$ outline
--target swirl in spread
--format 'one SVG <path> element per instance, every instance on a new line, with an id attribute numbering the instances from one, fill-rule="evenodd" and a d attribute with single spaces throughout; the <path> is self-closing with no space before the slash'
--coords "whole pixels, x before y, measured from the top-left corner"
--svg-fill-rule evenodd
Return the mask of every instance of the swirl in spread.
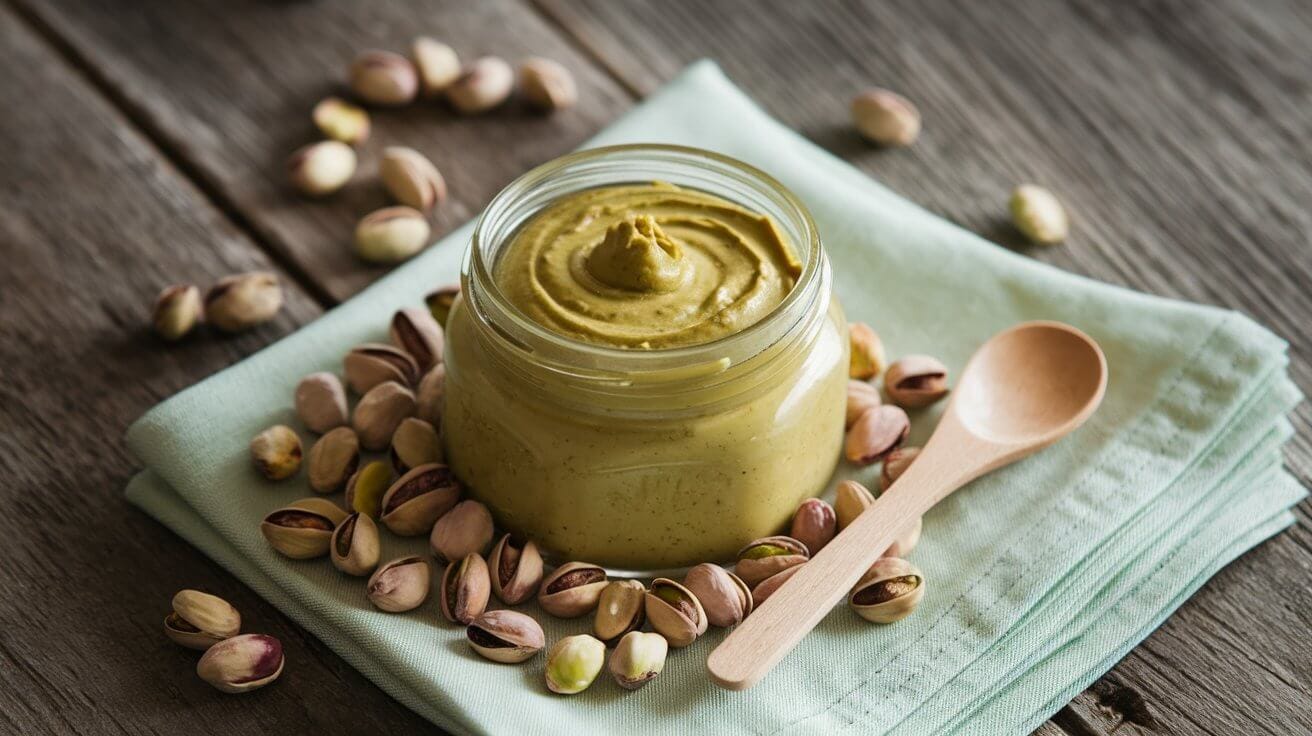
<path id="1" fill-rule="evenodd" d="M 654 349 L 702 344 L 739 332 L 764 318 L 786 298 L 802 269 L 784 235 L 772 219 L 711 194 L 658 182 L 650 184 L 611 186 L 581 191 L 556 200 L 531 218 L 514 236 L 496 263 L 495 279 L 503 295 L 527 317 L 559 334 L 612 347 Z"/>

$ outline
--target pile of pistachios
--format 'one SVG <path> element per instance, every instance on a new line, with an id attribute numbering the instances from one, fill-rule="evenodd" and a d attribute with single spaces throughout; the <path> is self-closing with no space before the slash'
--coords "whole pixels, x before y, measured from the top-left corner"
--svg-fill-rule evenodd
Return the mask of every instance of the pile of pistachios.
<path id="1" fill-rule="evenodd" d="M 203 321 L 223 332 L 234 333 L 250 329 L 275 317 L 283 305 L 283 293 L 276 274 L 261 271 L 236 274 L 221 278 L 203 296 L 195 285 L 185 283 L 168 286 L 157 296 L 152 312 L 151 321 L 154 331 L 162 338 L 169 341 L 177 341 L 189 334 Z"/>
<path id="2" fill-rule="evenodd" d="M 181 646 L 205 652 L 197 663 L 197 674 L 203 680 L 221 691 L 235 694 L 257 689 L 276 680 L 283 671 L 284 659 L 281 643 L 274 637 L 261 634 L 240 634 L 241 617 L 236 608 L 222 598 L 196 590 L 186 589 L 174 594 L 170 613 L 164 619 L 164 632 L 167 637 Z"/>

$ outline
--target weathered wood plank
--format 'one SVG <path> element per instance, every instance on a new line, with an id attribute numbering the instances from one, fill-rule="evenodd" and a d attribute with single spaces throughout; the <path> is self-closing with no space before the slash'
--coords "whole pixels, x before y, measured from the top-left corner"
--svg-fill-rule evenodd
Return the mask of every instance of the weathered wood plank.
<path id="1" fill-rule="evenodd" d="M 136 466 L 120 440 L 127 424 L 151 405 L 318 316 L 320 308 L 293 284 L 287 284 L 287 307 L 277 321 L 237 338 L 201 333 L 174 347 L 161 344 L 145 327 L 151 301 L 159 287 L 179 279 L 206 285 L 228 272 L 271 267 L 270 262 L 107 103 L 5 6 L 0 4 L 0 66 L 13 71 L 0 86 L 0 196 L 0 418 L 0 501 L 6 510 L 0 521 L 0 733 L 68 733 L 403 733 L 430 729 L 427 723 L 396 702 L 195 549 L 128 505 L 121 490 Z M 159 629 L 174 589 L 200 587 L 229 599 L 244 613 L 247 629 L 280 637 L 288 656 L 287 682 L 243 698 L 223 697 L 194 675 L 197 654 L 168 643 Z"/>
<path id="2" fill-rule="evenodd" d="M 1312 135 L 1312 57 L 1305 53 L 1312 17 L 1306 4 L 1146 2 L 1137 4 L 1055 3 L 1020 0 L 1003 3 L 881 3 L 705 2 L 614 3 L 601 0 L 537 0 L 540 6 L 631 89 L 647 94 L 695 58 L 713 57 L 773 114 L 927 208 L 1011 247 L 1024 248 L 1006 220 L 1004 199 L 1015 182 L 1034 179 L 1058 190 L 1075 216 L 1074 236 L 1062 247 L 1030 251 L 1034 257 L 1073 271 L 1145 291 L 1232 307 L 1257 318 L 1291 341 L 1292 375 L 1305 391 L 1312 390 L 1312 263 L 1307 253 L 1312 186 L 1306 142 Z M 1312 731 L 1312 645 L 1306 635 L 1312 603 L 1312 526 L 1304 503 L 1298 526 L 1226 569 L 1117 668 L 1064 712 L 1057 723 L 1076 733 L 1136 732 L 1288 733 Z M 912 96 L 923 112 L 926 131 L 913 149 L 880 151 L 865 145 L 849 127 L 847 108 L 851 94 L 874 83 Z M 1288 463 L 1306 484 L 1312 477 L 1312 406 L 1297 412 L 1298 435 L 1287 449 Z"/>
<path id="3" fill-rule="evenodd" d="M 84 0 L 17 0 L 31 16 L 64 42 L 102 87 L 230 213 L 249 224 L 261 242 L 310 278 L 328 299 L 343 300 L 380 275 L 383 269 L 362 264 L 350 252 L 351 233 L 359 217 L 386 202 L 373 180 L 378 153 L 384 145 L 408 144 L 430 155 L 446 177 L 452 197 L 434 221 L 438 235 L 476 215 L 493 194 L 521 172 L 572 148 L 630 104 L 631 98 L 534 12 L 518 1 L 409 3 L 404 1 L 283 3 L 207 0 L 180 4 L 166 0 L 146 0 L 125 5 Z M 557 58 L 577 75 L 581 98 L 578 107 L 553 116 L 535 114 L 516 103 L 477 119 L 457 117 L 437 103 L 375 113 L 373 134 L 362 150 L 360 172 L 346 190 L 319 202 L 299 198 L 285 187 L 284 162 L 289 152 L 317 137 L 308 113 L 321 97 L 341 91 L 347 65 L 356 53 L 372 47 L 405 50 L 415 34 L 430 34 L 448 41 L 465 57 L 492 52 L 513 61 L 532 54 Z"/>

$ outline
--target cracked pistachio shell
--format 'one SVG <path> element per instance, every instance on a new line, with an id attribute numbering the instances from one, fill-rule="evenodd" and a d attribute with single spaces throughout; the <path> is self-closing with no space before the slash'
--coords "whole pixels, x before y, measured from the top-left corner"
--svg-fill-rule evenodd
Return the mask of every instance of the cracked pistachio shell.
<path id="1" fill-rule="evenodd" d="M 274 681 L 283 672 L 284 658 L 281 644 L 275 637 L 261 634 L 243 634 L 226 639 L 209 648 L 197 663 L 196 672 L 201 679 L 223 692 L 235 694 L 257 689 Z"/>
<path id="2" fill-rule="evenodd" d="M 547 613 L 560 618 L 575 618 L 586 614 L 596 607 L 600 594 L 608 582 L 605 571 L 595 564 L 583 562 L 569 562 L 557 568 L 543 580 L 538 593 L 538 603 Z"/>
<path id="3" fill-rule="evenodd" d="M 348 507 L 354 511 L 363 513 L 375 519 L 380 517 L 383 497 L 392 484 L 392 473 L 389 464 L 383 461 L 371 461 L 351 476 L 346 485 L 345 500 Z"/>
<path id="4" fill-rule="evenodd" d="M 370 131 L 370 119 L 368 113 L 362 108 L 336 97 L 328 97 L 318 103 L 313 110 L 312 115 L 313 122 L 325 137 L 350 145 L 359 145 L 368 138 Z"/>
<path id="5" fill-rule="evenodd" d="M 818 552 L 832 540 L 837 531 L 837 519 L 835 509 L 822 499 L 812 498 L 803 501 L 799 506 L 793 518 L 790 530 L 790 536 L 806 545 L 809 552 L 813 555 Z"/>
<path id="6" fill-rule="evenodd" d="M 881 491 L 887 490 L 907 469 L 920 453 L 920 448 L 907 446 L 899 448 L 889 453 L 885 458 L 882 465 L 880 479 Z"/>
<path id="7" fill-rule="evenodd" d="M 594 635 L 609 646 L 614 646 L 622 637 L 630 632 L 640 630 L 645 622 L 645 586 L 637 580 L 619 580 L 609 582 L 600 594 L 594 622 Z"/>
<path id="8" fill-rule="evenodd" d="M 884 557 L 875 562 L 852 589 L 848 597 L 849 606 L 861 617 L 874 623 L 892 623 L 910 615 L 923 597 L 925 586 L 923 574 L 915 565 L 900 558 Z"/>
<path id="9" fill-rule="evenodd" d="M 404 308 L 395 312 L 390 325 L 390 339 L 393 344 L 407 353 L 416 361 L 419 375 L 425 373 L 443 360 L 444 346 L 444 330 L 433 318 L 430 312 L 423 308 Z"/>
<path id="10" fill-rule="evenodd" d="M 447 194 L 447 184 L 435 165 L 421 153 L 411 148 L 399 146 L 391 146 L 384 149 L 379 166 L 379 176 L 385 189 L 394 200 L 421 212 L 428 212 L 445 201 Z"/>
<path id="11" fill-rule="evenodd" d="M 349 414 L 346 393 L 341 381 L 335 374 L 327 372 L 316 372 L 306 376 L 298 383 L 294 396 L 295 409 L 298 417 L 309 431 L 320 434 L 349 423 Z"/>
<path id="12" fill-rule="evenodd" d="M 892 405 L 882 405 L 866 411 L 848 431 L 845 443 L 845 454 L 848 461 L 861 466 L 869 465 L 880 460 L 896 449 L 904 442 L 910 431 L 910 419 L 902 408 Z"/>
<path id="13" fill-rule="evenodd" d="M 472 649 L 481 656 L 492 661 L 503 663 L 521 663 L 531 658 L 545 647 L 545 634 L 538 622 L 526 614 L 509 610 L 494 610 L 484 612 L 473 620 L 466 628 L 467 641 Z"/>
<path id="14" fill-rule="evenodd" d="M 1066 238 L 1069 233 L 1069 217 L 1064 207 L 1055 195 L 1048 190 L 1033 184 L 1027 184 L 1016 187 L 1011 196 L 1009 206 L 1014 223 L 1019 231 L 1028 239 L 1036 244 L 1049 245 L 1060 242 Z"/>
<path id="15" fill-rule="evenodd" d="M 394 381 L 388 381 L 371 388 L 357 403 L 352 419 L 352 425 L 358 435 L 360 443 L 365 449 L 379 451 L 387 448 L 393 434 L 404 419 L 414 415 L 417 407 L 414 392 Z"/>
<path id="16" fill-rule="evenodd" d="M 234 607 L 222 598 L 195 590 L 186 589 L 178 592 L 173 598 L 171 611 L 164 621 L 164 630 L 167 637 L 181 646 L 199 650 L 205 650 L 217 643 L 238 634 L 241 626 L 241 616 Z"/>
<path id="17" fill-rule="evenodd" d="M 862 380 L 850 379 L 848 383 L 845 422 L 845 428 L 850 428 L 865 412 L 878 406 L 882 403 L 878 389 L 870 382 Z"/>
<path id="18" fill-rule="evenodd" d="M 807 561 L 810 556 L 809 549 L 801 542 L 788 536 L 774 536 L 755 540 L 739 551 L 734 572 L 750 589 L 767 578 L 787 568 Z"/>
<path id="19" fill-rule="evenodd" d="M 618 643 L 610 658 L 608 667 L 613 677 L 620 686 L 628 691 L 638 689 L 657 676 L 663 669 L 668 651 L 668 643 L 661 634 L 633 631 L 626 634 Z"/>
<path id="20" fill-rule="evenodd" d="M 371 50 L 358 55 L 349 69 L 349 85 L 354 95 L 367 104 L 378 106 L 399 106 L 407 104 L 414 100 L 419 90 L 419 76 L 414 64 L 403 56 L 387 51 Z"/>
<path id="21" fill-rule="evenodd" d="M 882 146 L 908 146 L 917 139 L 921 126 L 921 117 L 917 108 L 908 99 L 892 91 L 880 88 L 871 88 L 855 96 L 850 107 L 854 124 L 860 134 L 872 142 Z"/>
<path id="22" fill-rule="evenodd" d="M 457 53 L 448 45 L 428 37 L 419 37 L 414 39 L 411 46 L 411 57 L 418 72 L 422 94 L 426 97 L 438 97 L 460 74 L 461 68 Z"/>
<path id="23" fill-rule="evenodd" d="M 428 246 L 431 230 L 428 221 L 422 212 L 407 206 L 393 206 L 371 212 L 359 221 L 354 234 L 354 244 L 357 255 L 364 260 L 375 263 L 389 264 L 402 262 Z"/>
<path id="24" fill-rule="evenodd" d="M 454 506 L 459 498 L 461 488 L 447 465 L 431 464 L 416 467 L 398 479 L 383 496 L 380 519 L 393 533 L 403 536 L 414 536 L 430 532 L 437 520 Z"/>
<path id="25" fill-rule="evenodd" d="M 288 504 L 285 508 L 304 510 L 320 515 L 330 520 L 334 527 L 342 522 L 349 514 L 335 503 L 325 498 L 319 497 L 307 497 Z"/>
<path id="26" fill-rule="evenodd" d="M 454 284 L 430 292 L 425 298 L 425 302 L 435 320 L 444 327 L 455 302 L 460 293 L 460 284 Z"/>
<path id="27" fill-rule="evenodd" d="M 719 565 L 708 563 L 702 563 L 688 570 L 682 584 L 694 594 L 702 605 L 709 624 L 720 627 L 729 627 L 739 624 L 753 609 L 753 602 L 750 590 L 740 578 Z"/>
<path id="28" fill-rule="evenodd" d="M 427 560 L 417 556 L 406 556 L 391 560 L 378 567 L 368 581 L 366 587 L 366 595 L 374 606 L 383 612 L 403 612 L 411 610 L 422 604 L 429 594 L 431 579 L 431 568 Z"/>
<path id="29" fill-rule="evenodd" d="M 522 93 L 529 103 L 538 109 L 549 112 L 571 107 L 577 102 L 578 96 L 577 86 L 573 76 L 565 66 L 553 60 L 539 57 L 524 59 L 519 68 L 519 85 Z"/>
<path id="30" fill-rule="evenodd" d="M 835 510 L 839 530 L 844 529 L 848 526 L 862 513 L 874 503 L 874 495 L 861 484 L 851 480 L 844 480 L 839 483 L 836 490 Z"/>
<path id="31" fill-rule="evenodd" d="M 294 430 L 285 425 L 275 425 L 257 434 L 251 441 L 249 445 L 250 454 L 257 470 L 268 480 L 282 480 L 290 477 L 298 472 L 302 461 L 302 446 L 300 438 Z"/>
<path id="32" fill-rule="evenodd" d="M 442 580 L 440 608 L 445 618 L 451 622 L 469 624 L 485 611 L 490 595 L 490 584 L 489 571 L 485 561 L 478 553 L 470 553 L 463 558 L 447 565 Z"/>
<path id="33" fill-rule="evenodd" d="M 850 359 L 849 378 L 865 381 L 876 377 L 883 371 L 887 361 L 882 341 L 869 325 L 859 322 L 849 324 Z"/>
<path id="34" fill-rule="evenodd" d="M 473 500 L 466 500 L 460 502 L 440 517 L 432 527 L 430 538 L 430 548 L 436 558 L 445 561 L 456 561 L 470 554 L 482 554 L 491 543 L 493 535 L 493 521 L 490 511 L 483 503 Z"/>
<path id="35" fill-rule="evenodd" d="M 249 272 L 223 277 L 207 291 L 204 300 L 206 322 L 225 332 L 234 333 L 249 329 L 274 318 L 283 304 L 282 290 L 277 276 L 269 272 Z"/>
<path id="36" fill-rule="evenodd" d="M 398 426 L 392 437 L 390 449 L 390 460 L 397 473 L 403 474 L 412 468 L 421 465 L 444 462 L 444 455 L 440 439 L 432 424 L 417 417 L 409 417 L 402 421 Z"/>
<path id="37" fill-rule="evenodd" d="M 646 617 L 655 631 L 665 637 L 669 645 L 678 648 L 689 645 L 701 634 L 707 630 L 708 622 L 705 612 L 698 598 L 684 586 L 668 578 L 655 578 L 645 596 Z"/>
<path id="38" fill-rule="evenodd" d="M 180 284 L 167 287 L 157 296 L 152 312 L 152 325 L 156 333 L 162 338 L 169 341 L 179 340 L 193 329 L 202 317 L 202 304 L 199 290 L 192 284 Z"/>
<path id="39" fill-rule="evenodd" d="M 307 472 L 310 486 L 315 492 L 327 494 L 342 491 L 348 480 L 357 470 L 360 458 L 359 442 L 355 432 L 348 427 L 338 427 L 327 432 L 312 445 L 307 458 Z"/>
<path id="40" fill-rule="evenodd" d="M 436 429 L 440 430 L 444 404 L 446 373 L 445 364 L 438 364 L 421 379 L 417 392 L 417 416 L 428 422 Z"/>
<path id="41" fill-rule="evenodd" d="M 344 373 L 348 384 L 354 392 L 362 395 L 380 384 L 390 381 L 406 386 L 413 386 L 420 375 L 418 365 L 410 354 L 395 346 L 379 343 L 367 343 L 355 347 L 343 358 Z"/>
<path id="42" fill-rule="evenodd" d="M 888 368 L 884 382 L 890 401 L 905 408 L 919 408 L 935 403 L 948 393 L 947 367 L 935 358 L 924 355 L 910 355 L 896 361 Z"/>
<path id="43" fill-rule="evenodd" d="M 923 516 L 918 518 L 901 533 L 883 554 L 887 557 L 904 557 L 914 550 L 920 539 L 923 526 Z"/>
<path id="44" fill-rule="evenodd" d="M 772 594 L 795 573 L 803 567 L 804 563 L 783 570 L 767 578 L 756 585 L 752 591 L 752 596 L 755 607 L 759 608 L 768 598 Z"/>
<path id="45" fill-rule="evenodd" d="M 594 637 L 585 634 L 564 637 L 556 642 L 548 654 L 545 670 L 546 684 L 551 691 L 560 694 L 575 694 L 588 688 L 598 675 L 605 663 L 605 645 Z"/>
<path id="46" fill-rule="evenodd" d="M 272 547 L 284 556 L 294 559 L 310 559 L 327 554 L 336 522 L 322 513 L 295 507 L 284 507 L 268 514 L 261 524 L 261 531 Z"/>
<path id="47" fill-rule="evenodd" d="M 465 67 L 460 75 L 446 89 L 447 98 L 458 112 L 467 115 L 483 113 L 502 104 L 509 98 L 514 86 L 515 77 L 514 70 L 505 60 L 494 56 L 486 56 L 477 59 Z"/>
<path id="48" fill-rule="evenodd" d="M 292 186 L 302 194 L 314 197 L 326 196 L 339 190 L 349 182 L 357 167 L 357 154 L 348 144 L 335 140 L 328 140 L 310 144 L 299 149 L 290 156 L 287 163 L 287 175 Z"/>
<path id="49" fill-rule="evenodd" d="M 371 573 L 376 567 L 380 558 L 380 542 L 378 529 L 374 521 L 367 515 L 356 512 L 349 516 L 337 526 L 334 532 L 330 549 L 330 559 L 337 569 L 349 575 L 361 576 Z"/>
<path id="50" fill-rule="evenodd" d="M 544 572 L 543 561 L 535 543 L 530 540 L 518 545 L 511 534 L 505 534 L 494 547 L 489 557 L 492 591 L 506 605 L 516 605 L 524 602 L 537 594 Z"/>

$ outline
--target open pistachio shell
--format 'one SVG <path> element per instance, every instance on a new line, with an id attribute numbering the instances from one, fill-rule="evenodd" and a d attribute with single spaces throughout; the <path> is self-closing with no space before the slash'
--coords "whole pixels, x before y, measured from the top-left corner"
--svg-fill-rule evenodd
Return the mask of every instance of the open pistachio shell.
<path id="1" fill-rule="evenodd" d="M 924 595 L 925 583 L 923 573 L 912 563 L 896 557 L 884 557 L 875 562 L 852 589 L 848 597 L 849 606 L 861 617 L 871 622 L 885 624 L 900 620 L 911 614 Z"/>
<path id="2" fill-rule="evenodd" d="M 739 577 L 720 566 L 710 563 L 702 563 L 690 569 L 684 578 L 683 585 L 695 595 L 702 604 L 710 625 L 725 627 L 737 625 L 752 611 L 754 606 L 751 591 Z"/>
<path id="3" fill-rule="evenodd" d="M 652 581 L 650 590 L 645 594 L 646 616 L 655 631 L 665 637 L 669 645 L 677 648 L 689 645 L 701 634 L 707 630 L 708 622 L 702 605 L 695 595 L 683 585 L 667 578 L 658 578 Z"/>
<path id="4" fill-rule="evenodd" d="M 543 561 L 535 543 L 529 539 L 521 545 L 516 543 L 511 534 L 505 534 L 493 548 L 488 561 L 491 574 L 492 592 L 506 605 L 517 605 L 526 601 L 538 593 L 544 572 Z"/>
<path id="5" fill-rule="evenodd" d="M 538 603 L 547 612 L 559 618 L 575 618 L 586 614 L 596 607 L 602 590 L 607 586 L 606 572 L 598 565 L 582 562 L 569 562 L 559 567 L 544 579 L 538 593 Z"/>
<path id="6" fill-rule="evenodd" d="M 374 521 L 367 515 L 356 512 L 348 517 L 334 530 L 330 552 L 330 559 L 337 569 L 349 575 L 362 576 L 372 572 L 380 560 L 380 543 L 378 530 Z"/>
<path id="7" fill-rule="evenodd" d="M 394 559 L 381 565 L 370 578 L 366 586 L 367 597 L 378 609 L 387 612 L 402 612 L 411 610 L 422 604 L 429 594 L 431 582 L 431 567 L 426 559 L 416 556 L 407 556 Z"/>
<path id="8" fill-rule="evenodd" d="M 198 650 L 204 650 L 221 641 L 236 635 L 240 631 L 241 619 L 239 612 L 230 604 L 221 598 L 195 590 L 181 590 L 173 597 L 171 613 L 165 618 L 164 627 L 166 636 L 179 645 Z"/>
<path id="9" fill-rule="evenodd" d="M 525 661 L 538 653 L 545 645 L 544 632 L 536 620 L 526 614 L 509 610 L 494 610 L 484 612 L 472 621 L 466 628 L 467 639 L 471 648 L 486 659 L 503 663 L 517 663 Z"/>
<path id="10" fill-rule="evenodd" d="M 261 524 L 261 531 L 274 549 L 285 556 L 294 559 L 309 559 L 322 556 L 328 553 L 335 524 L 328 516 L 301 508 L 289 506 L 277 510 L 266 516 Z"/>
<path id="11" fill-rule="evenodd" d="M 805 544 L 795 539 L 785 536 L 774 536 L 756 540 L 747 545 L 738 554 L 734 572 L 749 587 L 753 587 L 767 578 L 787 568 L 806 562 L 810 558 L 810 553 Z"/>
<path id="12" fill-rule="evenodd" d="M 443 574 L 440 606 L 443 614 L 449 621 L 468 624 L 484 612 L 490 595 L 489 571 L 484 559 L 476 553 L 470 553 L 462 559 L 449 564 Z"/>
<path id="13" fill-rule="evenodd" d="M 383 496 L 380 519 L 386 527 L 394 533 L 403 536 L 412 536 L 430 533 L 436 521 L 457 503 L 460 493 L 460 486 L 449 468 L 440 464 L 429 464 L 414 468 L 398 479 Z"/>

